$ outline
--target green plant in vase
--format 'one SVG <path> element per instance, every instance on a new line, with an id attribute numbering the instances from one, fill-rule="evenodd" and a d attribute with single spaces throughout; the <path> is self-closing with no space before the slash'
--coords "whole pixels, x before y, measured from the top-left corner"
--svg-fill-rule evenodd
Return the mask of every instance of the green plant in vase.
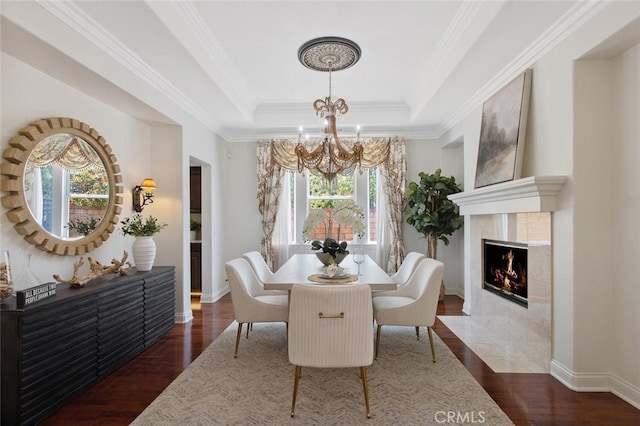
<path id="1" fill-rule="evenodd" d="M 168 225 L 151 216 L 145 218 L 138 214 L 134 216 L 124 219 L 121 224 L 120 229 L 123 234 L 127 236 L 134 236 L 136 238 L 132 246 L 132 253 L 137 271 L 147 271 L 151 270 L 155 259 L 156 251 L 156 245 L 152 237 Z"/>
<path id="2" fill-rule="evenodd" d="M 132 217 L 129 217 L 122 220 L 120 228 L 122 233 L 126 236 L 132 236 L 136 237 L 147 236 L 152 236 L 159 232 L 168 225 L 159 221 L 156 217 L 150 216 L 145 219 L 141 214 L 137 214 Z"/>

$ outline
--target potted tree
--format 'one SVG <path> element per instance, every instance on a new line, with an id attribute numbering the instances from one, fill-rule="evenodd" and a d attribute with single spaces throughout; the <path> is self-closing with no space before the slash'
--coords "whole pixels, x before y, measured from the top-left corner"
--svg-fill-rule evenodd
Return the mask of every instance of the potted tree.
<path id="1" fill-rule="evenodd" d="M 139 213 L 131 217 L 125 218 L 122 222 L 120 227 L 121 231 L 126 237 L 128 235 L 136 237 L 132 247 L 132 253 L 137 271 L 147 271 L 151 270 L 155 259 L 156 251 L 156 245 L 153 240 L 153 236 L 167 226 L 167 224 L 160 222 L 156 217 L 150 216 L 145 219 Z"/>
<path id="2" fill-rule="evenodd" d="M 406 192 L 407 204 L 405 211 L 407 223 L 411 225 L 427 239 L 427 257 L 437 259 L 438 240 L 444 241 L 445 246 L 449 244 L 448 236 L 463 226 L 463 218 L 459 213 L 459 207 L 448 198 L 449 195 L 461 192 L 461 188 L 456 182 L 453 176 L 442 176 L 441 169 L 437 169 L 433 174 L 419 172 L 419 182 L 410 182 Z M 444 299 L 444 283 L 442 283 L 440 300 Z"/>

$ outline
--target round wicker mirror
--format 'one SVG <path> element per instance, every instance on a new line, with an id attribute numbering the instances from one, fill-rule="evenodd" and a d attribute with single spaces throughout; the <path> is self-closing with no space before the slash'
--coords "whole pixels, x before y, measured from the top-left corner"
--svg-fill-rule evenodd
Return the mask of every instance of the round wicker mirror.
<path id="1" fill-rule="evenodd" d="M 36 121 L 23 128 L 9 142 L 10 147 L 5 150 L 3 157 L 6 161 L 0 164 L 0 172 L 5 178 L 0 181 L 0 189 L 8 194 L 2 195 L 2 205 L 8 210 L 6 214 L 16 230 L 26 241 L 44 251 L 59 255 L 81 255 L 94 249 L 107 240 L 118 222 L 122 201 L 122 179 L 117 161 L 105 139 L 94 129 L 79 120 L 61 117 L 53 117 Z M 99 205 L 89 230 L 84 229 L 86 235 L 72 236 L 69 231 L 75 206 L 87 206 L 92 204 Z M 91 181 L 91 188 L 73 192 L 74 185 L 82 187 L 86 180 Z M 80 180 L 81 184 L 74 184 L 74 180 Z M 91 175 L 89 180 L 82 175 Z M 99 186 L 99 190 L 90 189 Z"/>

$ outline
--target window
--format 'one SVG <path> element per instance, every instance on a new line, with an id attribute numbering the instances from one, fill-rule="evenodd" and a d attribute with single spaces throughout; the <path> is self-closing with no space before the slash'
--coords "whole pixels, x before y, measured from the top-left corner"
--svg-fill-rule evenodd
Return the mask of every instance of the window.
<path id="1" fill-rule="evenodd" d="M 79 235 L 67 229 L 67 225 L 70 220 L 95 217 L 101 220 L 104 215 L 109 203 L 109 192 L 108 177 L 103 166 L 94 166 L 78 171 L 70 171 L 57 165 L 48 165 L 40 169 L 43 189 L 42 225 L 44 229 L 55 234 L 73 238 Z M 56 210 L 61 212 L 60 218 L 53 214 Z M 61 192 L 53 191 L 54 187 L 62 188 Z M 53 181 L 61 183 L 54 186 Z"/>
<path id="2" fill-rule="evenodd" d="M 291 220 L 290 235 L 292 243 L 300 244 L 305 242 L 302 233 L 302 228 L 310 210 L 333 207 L 338 200 L 353 200 L 364 212 L 365 216 L 366 230 L 362 237 L 355 236 L 351 226 L 341 227 L 338 239 L 338 227 L 332 227 L 331 238 L 354 243 L 374 243 L 377 239 L 376 231 L 377 183 L 377 169 L 371 169 L 361 174 L 357 172 L 350 176 L 338 176 L 335 183 L 329 184 L 323 177 L 307 172 L 290 174 Z M 309 236 L 309 240 L 322 240 L 328 235 L 324 224 L 319 224 Z"/>

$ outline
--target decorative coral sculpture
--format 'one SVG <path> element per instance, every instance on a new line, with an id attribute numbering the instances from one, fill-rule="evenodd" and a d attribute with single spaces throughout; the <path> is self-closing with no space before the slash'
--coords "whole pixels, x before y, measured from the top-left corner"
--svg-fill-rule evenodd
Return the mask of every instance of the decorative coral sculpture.
<path id="1" fill-rule="evenodd" d="M 74 270 L 72 278 L 68 280 L 61 279 L 59 275 L 56 274 L 52 277 L 58 282 L 68 284 L 72 287 L 82 287 L 91 280 L 104 275 L 119 273 L 121 275 L 127 275 L 132 267 L 131 263 L 127 261 L 128 255 L 127 251 L 125 251 L 121 260 L 113 258 L 110 266 L 105 266 L 89 257 L 88 256 L 90 272 L 84 275 L 78 276 L 78 271 L 84 264 L 84 258 L 82 257 L 76 262 L 74 262 Z M 122 267 L 127 264 L 127 268 Z"/>

